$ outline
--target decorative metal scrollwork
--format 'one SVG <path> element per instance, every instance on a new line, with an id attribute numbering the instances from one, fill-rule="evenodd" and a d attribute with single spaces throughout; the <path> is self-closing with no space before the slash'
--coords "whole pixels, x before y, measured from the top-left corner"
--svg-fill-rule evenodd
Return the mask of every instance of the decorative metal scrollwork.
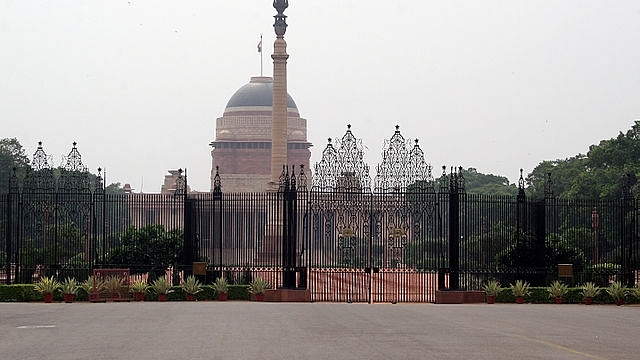
<path id="1" fill-rule="evenodd" d="M 187 191 L 187 183 L 186 172 L 185 170 L 184 172 L 182 168 L 178 169 L 178 175 L 175 182 L 175 190 L 174 195 L 186 195 Z"/>
<path id="2" fill-rule="evenodd" d="M 344 191 L 371 192 L 371 179 L 369 173 L 369 167 L 363 160 L 364 151 L 361 140 L 357 140 L 351 131 L 351 125 L 348 125 L 346 133 L 341 140 L 335 140 L 336 147 L 334 147 L 330 138 L 327 145 L 323 153 L 322 160 L 315 165 L 315 174 L 313 180 L 313 191 L 323 192 Z"/>
<path id="3" fill-rule="evenodd" d="M 77 143 L 73 141 L 73 147 L 66 158 L 66 162 L 62 168 L 65 170 L 61 175 L 59 182 L 59 187 L 68 191 L 89 191 L 91 186 L 89 178 L 88 168 L 82 164 L 82 157 L 77 148 Z"/>
<path id="4" fill-rule="evenodd" d="M 216 193 L 221 193 L 222 191 L 221 178 L 219 172 L 219 166 L 216 166 L 216 173 L 214 177 L 214 183 L 213 192 Z"/>
<path id="5" fill-rule="evenodd" d="M 54 176 L 52 168 L 50 164 L 49 157 L 45 152 L 42 146 L 42 142 L 40 141 L 37 149 L 33 156 L 33 159 L 31 165 L 33 171 L 29 174 L 25 180 L 25 189 L 32 192 L 49 191 L 53 191 L 55 188 Z"/>
<path id="6" fill-rule="evenodd" d="M 375 180 L 375 192 L 381 192 L 404 191 L 411 186 L 418 186 L 426 188 L 432 185 L 433 181 L 431 165 L 425 162 L 424 153 L 418 144 L 417 138 L 413 147 L 409 147 L 410 142 L 405 139 L 400 132 L 399 126 L 396 126 L 395 134 L 388 140 L 385 140 L 385 146 L 382 163 L 377 166 L 377 172 Z"/>

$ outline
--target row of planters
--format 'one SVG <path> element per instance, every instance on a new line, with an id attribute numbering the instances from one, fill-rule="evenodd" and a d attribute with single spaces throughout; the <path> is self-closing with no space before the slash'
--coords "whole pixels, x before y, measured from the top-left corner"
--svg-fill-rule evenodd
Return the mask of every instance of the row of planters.
<path id="1" fill-rule="evenodd" d="M 74 302 L 74 300 L 95 301 L 99 299 L 119 299 L 123 297 L 122 292 L 132 293 L 134 301 L 168 301 L 185 300 L 189 301 L 202 300 L 248 300 L 252 297 L 257 301 L 264 301 L 265 291 L 271 289 L 271 284 L 261 278 L 256 278 L 248 285 L 229 285 L 225 277 L 220 277 L 211 285 L 204 285 L 193 276 L 189 276 L 181 286 L 173 286 L 164 278 L 158 278 L 149 285 L 144 281 L 136 281 L 126 287 L 121 278 L 111 277 L 101 281 L 90 276 L 85 282 L 79 283 L 73 278 L 66 278 L 63 282 L 59 282 L 53 276 L 43 278 L 35 284 L 9 285 L 0 285 L 0 301 L 32 301 L 42 299 L 46 304 L 55 301 Z M 126 299 L 130 299 L 128 293 Z"/>
<path id="2" fill-rule="evenodd" d="M 538 287 L 534 288 L 527 282 L 522 280 L 518 280 L 513 284 L 506 288 L 502 288 L 499 282 L 492 280 L 483 286 L 486 296 L 487 303 L 492 304 L 496 302 L 515 302 L 521 304 L 525 302 L 536 303 L 582 303 L 589 305 L 593 303 L 602 304 L 608 304 L 613 303 L 620 305 L 627 303 L 640 302 L 640 283 L 631 288 L 624 287 L 620 282 L 613 282 L 608 287 L 600 288 L 590 281 L 577 288 L 570 288 L 565 284 L 559 281 L 555 281 L 548 287 Z"/>

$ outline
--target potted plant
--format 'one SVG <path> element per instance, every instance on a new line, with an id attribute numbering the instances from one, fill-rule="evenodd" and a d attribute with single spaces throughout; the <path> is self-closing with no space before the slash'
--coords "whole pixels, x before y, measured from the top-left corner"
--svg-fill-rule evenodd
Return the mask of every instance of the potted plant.
<path id="1" fill-rule="evenodd" d="M 629 290 L 632 296 L 638 300 L 640 300 L 640 283 L 637 283 L 635 286 L 630 289 Z"/>
<path id="2" fill-rule="evenodd" d="M 144 296 L 149 286 L 148 285 L 145 280 L 138 280 L 133 282 L 130 289 L 134 296 L 134 300 L 139 302 L 144 300 Z"/>
<path id="3" fill-rule="evenodd" d="M 595 297 L 599 294 L 601 289 L 598 287 L 592 282 L 587 282 L 587 283 L 583 285 L 581 293 L 584 299 L 584 301 L 586 305 L 591 305 L 594 297 Z"/>
<path id="4" fill-rule="evenodd" d="M 121 297 L 120 293 L 124 284 L 123 279 L 118 276 L 109 276 L 104 282 L 104 288 L 107 293 L 107 296 L 113 299 L 117 299 Z"/>
<path id="5" fill-rule="evenodd" d="M 52 276 L 50 277 L 44 277 L 39 280 L 35 285 L 35 290 L 43 295 L 43 299 L 45 303 L 51 303 L 53 300 L 53 296 L 54 292 L 60 288 L 61 284 Z"/>
<path id="6" fill-rule="evenodd" d="M 488 304 L 494 304 L 496 296 L 500 293 L 501 289 L 501 286 L 499 282 L 495 280 L 490 280 L 483 286 L 483 290 L 485 291 L 486 296 L 486 300 Z"/>
<path id="7" fill-rule="evenodd" d="M 196 276 L 190 275 L 192 276 L 188 276 L 182 286 L 183 291 L 186 293 L 186 300 L 189 301 L 194 301 L 194 295 L 201 291 L 202 289 L 202 284 L 194 277 Z"/>
<path id="8" fill-rule="evenodd" d="M 162 302 L 166 301 L 167 294 L 172 292 L 171 285 L 166 279 L 165 277 L 161 277 L 157 279 L 151 284 L 151 288 L 155 291 L 158 296 L 158 301 Z"/>
<path id="9" fill-rule="evenodd" d="M 226 301 L 228 297 L 228 283 L 225 277 L 218 277 L 214 283 L 213 282 L 213 287 L 216 292 L 218 295 L 218 300 L 222 301 Z"/>
<path id="10" fill-rule="evenodd" d="M 90 276 L 87 280 L 83 282 L 80 286 L 88 295 L 89 301 L 97 301 L 100 296 L 100 294 L 104 289 L 104 283 L 100 280 L 93 277 L 95 276 Z"/>
<path id="11" fill-rule="evenodd" d="M 562 302 L 562 297 L 566 295 L 568 291 L 568 289 L 567 285 L 557 280 L 556 279 L 548 288 L 549 296 L 555 300 L 553 301 L 557 304 L 561 304 Z"/>
<path id="12" fill-rule="evenodd" d="M 621 282 L 618 281 L 611 283 L 609 287 L 606 290 L 609 295 L 613 298 L 616 304 L 616 305 L 621 306 L 620 305 L 624 304 L 624 300 L 626 295 L 628 292 L 627 288 L 623 286 Z"/>
<path id="13" fill-rule="evenodd" d="M 260 277 L 258 277 L 252 281 L 249 285 L 249 293 L 254 295 L 256 301 L 264 301 L 265 297 L 265 291 L 271 288 L 271 284 L 267 281 Z"/>
<path id="14" fill-rule="evenodd" d="M 524 298 L 529 295 L 530 291 L 529 290 L 530 285 L 528 282 L 521 280 L 516 280 L 515 284 L 511 284 L 510 288 L 514 296 L 516 296 L 516 303 L 520 304 L 524 303 Z"/>
<path id="15" fill-rule="evenodd" d="M 74 279 L 76 278 L 71 278 L 67 277 L 63 282 L 61 285 L 61 289 L 63 293 L 65 303 L 72 303 L 77 292 L 78 286 L 79 288 L 78 282 Z"/>

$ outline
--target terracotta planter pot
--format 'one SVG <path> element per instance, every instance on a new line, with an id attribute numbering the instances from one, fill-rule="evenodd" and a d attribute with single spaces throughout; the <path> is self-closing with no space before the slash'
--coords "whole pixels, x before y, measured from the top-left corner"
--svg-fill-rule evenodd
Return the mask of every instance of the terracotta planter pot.
<path id="1" fill-rule="evenodd" d="M 486 299 L 487 304 L 494 304 L 495 302 L 495 296 L 493 295 L 488 295 L 487 294 Z"/>
<path id="2" fill-rule="evenodd" d="M 620 306 L 624 304 L 624 299 L 617 299 L 616 301 L 616 305 L 619 306 Z"/>
<path id="3" fill-rule="evenodd" d="M 592 298 L 588 297 L 584 300 L 585 305 L 591 305 L 593 300 Z"/>
<path id="4" fill-rule="evenodd" d="M 72 303 L 74 300 L 74 294 L 64 294 L 64 302 L 67 303 Z"/>
<path id="5" fill-rule="evenodd" d="M 562 304 L 562 298 L 560 297 L 556 297 L 554 300 L 555 304 Z"/>
<path id="6" fill-rule="evenodd" d="M 141 292 L 138 292 L 134 293 L 134 300 L 139 302 L 144 300 L 144 296 L 145 294 Z"/>
<path id="7" fill-rule="evenodd" d="M 255 300 L 261 302 L 263 302 L 265 299 L 265 294 L 263 293 L 259 293 L 261 294 L 254 294 Z"/>
<path id="8" fill-rule="evenodd" d="M 99 297 L 99 294 L 97 293 L 90 293 L 89 296 L 89 301 L 97 301 Z"/>
<path id="9" fill-rule="evenodd" d="M 221 301 L 227 301 L 228 298 L 228 294 L 226 293 L 220 293 L 218 296 L 218 300 Z"/>
<path id="10" fill-rule="evenodd" d="M 186 300 L 189 301 L 194 301 L 195 299 L 194 294 L 186 294 Z"/>
<path id="11" fill-rule="evenodd" d="M 520 296 L 519 295 L 516 299 L 516 303 L 519 304 L 523 304 L 524 302 L 524 297 Z"/>
<path id="12" fill-rule="evenodd" d="M 43 299 L 44 303 L 52 303 L 53 299 L 53 294 L 43 294 Z"/>
<path id="13" fill-rule="evenodd" d="M 167 299 L 167 295 L 165 294 L 158 294 L 158 301 L 161 302 L 165 302 Z"/>

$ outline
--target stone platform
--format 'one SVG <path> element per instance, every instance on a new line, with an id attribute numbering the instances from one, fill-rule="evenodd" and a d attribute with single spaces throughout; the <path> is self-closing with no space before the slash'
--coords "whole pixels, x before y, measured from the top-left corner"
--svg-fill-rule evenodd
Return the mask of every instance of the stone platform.
<path id="1" fill-rule="evenodd" d="M 311 294 L 310 290 L 304 289 L 276 289 L 274 290 L 267 290 L 265 293 L 265 301 L 270 302 L 311 302 Z"/>
<path id="2" fill-rule="evenodd" d="M 452 290 L 436 290 L 436 304 L 453 304 L 476 303 L 483 303 L 485 300 L 485 293 L 482 291 L 474 291 Z"/>

